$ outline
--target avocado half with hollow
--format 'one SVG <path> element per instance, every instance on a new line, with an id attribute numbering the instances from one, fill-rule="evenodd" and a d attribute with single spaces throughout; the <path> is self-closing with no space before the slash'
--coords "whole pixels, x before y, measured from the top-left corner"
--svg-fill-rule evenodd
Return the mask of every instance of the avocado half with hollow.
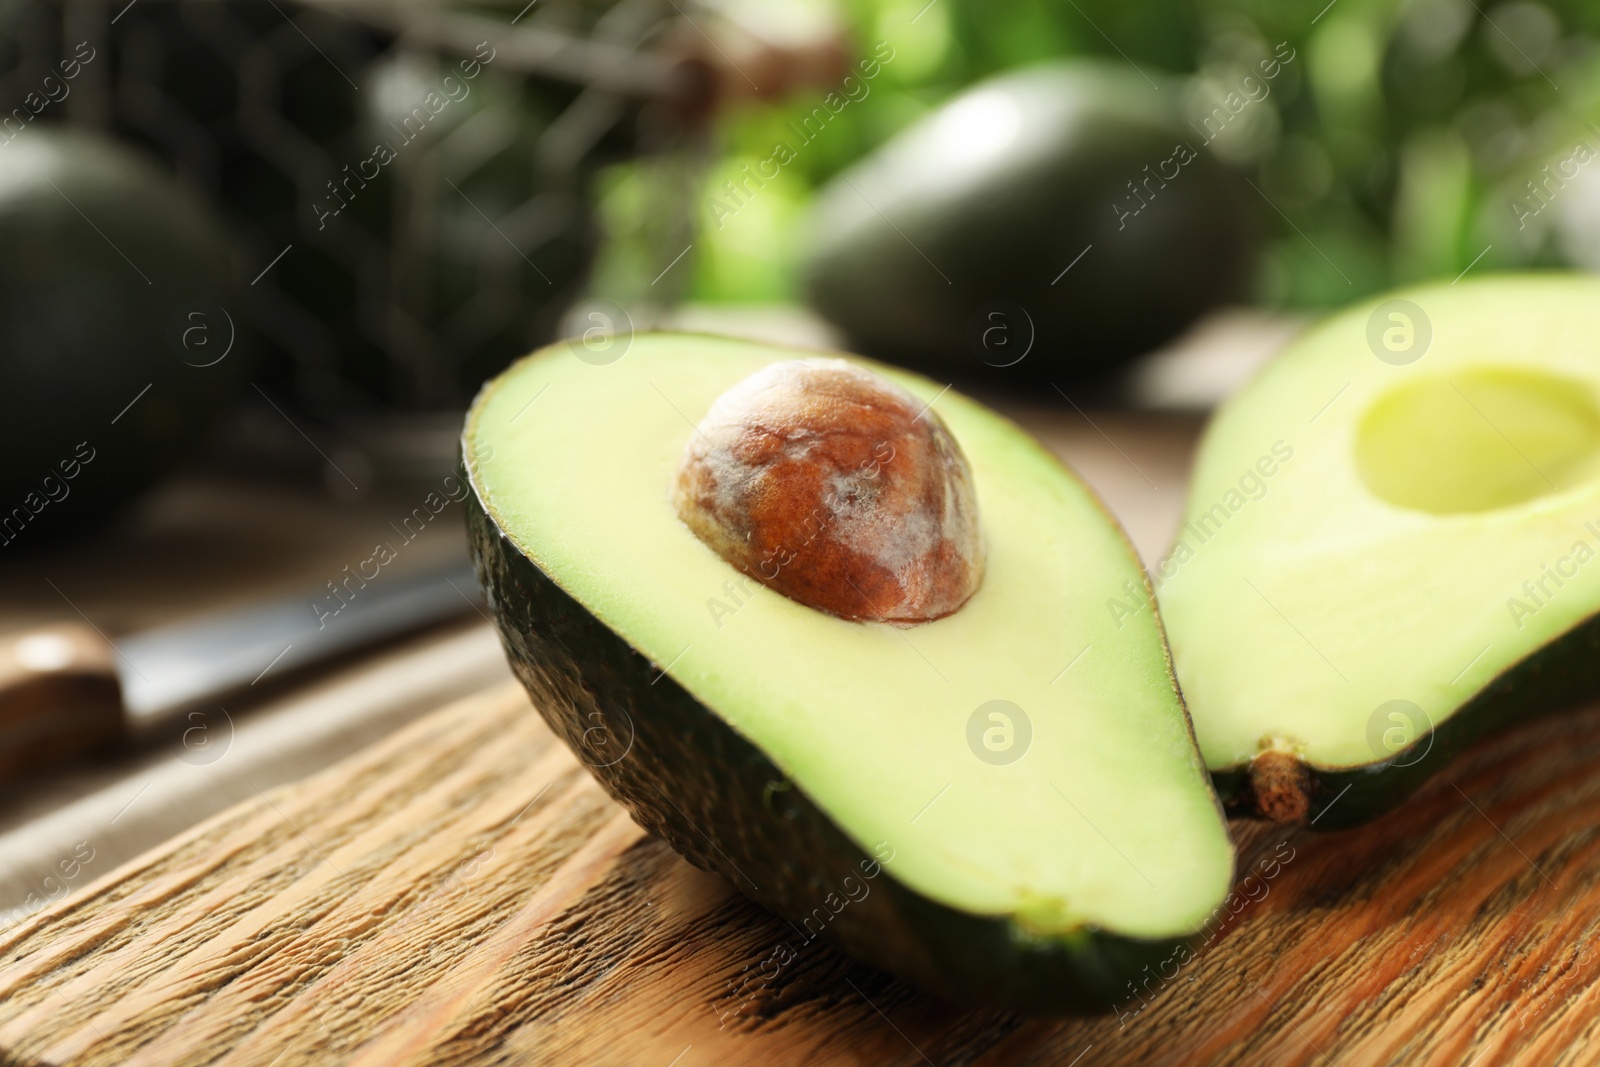
<path id="1" fill-rule="evenodd" d="M 1204 756 L 1228 805 L 1326 829 L 1356 823 L 1397 805 L 1460 749 L 1483 735 L 1600 692 L 1600 400 L 1600 279 L 1529 274 L 1392 293 L 1339 314 L 1311 330 L 1220 412 L 1204 436 L 1180 539 L 1155 572 L 1176 665 Z"/>
<path id="2" fill-rule="evenodd" d="M 685 856 L 791 921 L 795 950 L 824 934 L 862 959 L 952 998 L 1036 1011 L 1105 1010 L 1127 997 L 1141 968 L 1170 960 L 1215 917 L 1230 887 L 1233 852 L 1175 685 L 1146 576 L 1121 532 L 1089 491 L 1034 439 L 981 405 L 924 379 L 865 362 L 701 335 L 637 335 L 623 357 L 598 365 L 578 343 L 538 351 L 487 384 L 471 408 L 462 441 L 473 488 L 468 515 L 474 556 L 511 663 L 542 715 L 635 817 Z M 755 540 L 772 533 L 774 499 L 807 505 L 789 537 L 739 569 L 739 521 Z M 807 606 L 823 594 L 856 583 L 869 610 Z M 1109 596 L 1131 598 L 1145 609 L 1117 625 L 1102 606 Z M 818 505 L 790 499 L 820 481 L 829 487 Z M 872 527 L 902 509 L 893 537 Z M 838 584 L 811 574 L 837 564 Z"/>

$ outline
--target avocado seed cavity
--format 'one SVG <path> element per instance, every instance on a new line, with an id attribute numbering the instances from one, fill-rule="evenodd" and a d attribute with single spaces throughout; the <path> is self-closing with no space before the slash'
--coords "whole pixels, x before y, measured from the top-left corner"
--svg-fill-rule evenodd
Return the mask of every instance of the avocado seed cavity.
<path id="1" fill-rule="evenodd" d="M 671 493 L 676 512 L 698 538 L 732 566 L 774 590 L 812 608 L 848 619 L 911 625 L 953 614 L 975 593 L 983 578 L 983 548 L 971 471 L 961 449 L 939 416 L 901 387 L 841 359 L 814 358 L 775 363 L 737 383 L 717 399 L 688 442 Z"/>

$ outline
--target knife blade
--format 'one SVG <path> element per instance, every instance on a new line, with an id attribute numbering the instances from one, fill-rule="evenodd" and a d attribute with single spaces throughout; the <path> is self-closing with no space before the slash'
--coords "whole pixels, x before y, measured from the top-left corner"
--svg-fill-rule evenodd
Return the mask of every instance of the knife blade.
<path id="1" fill-rule="evenodd" d="M 63 760 L 95 746 L 154 735 L 189 711 L 249 691 L 253 686 L 482 608 L 481 594 L 470 564 L 463 562 L 411 576 L 352 583 L 163 626 L 113 641 L 89 625 L 59 624 L 0 639 L 0 774 Z"/>

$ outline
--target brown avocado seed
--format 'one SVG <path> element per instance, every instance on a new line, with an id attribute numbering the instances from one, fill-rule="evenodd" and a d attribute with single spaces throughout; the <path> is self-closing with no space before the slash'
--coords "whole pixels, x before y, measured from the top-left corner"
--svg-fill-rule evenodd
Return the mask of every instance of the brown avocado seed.
<path id="1" fill-rule="evenodd" d="M 775 363 L 740 381 L 717 399 L 688 442 L 671 494 L 678 514 L 699 539 L 735 568 L 801 604 L 848 619 L 913 624 L 951 615 L 975 593 L 983 577 L 983 549 L 971 471 L 961 449 L 939 416 L 901 387 L 841 359 L 814 358 Z"/>

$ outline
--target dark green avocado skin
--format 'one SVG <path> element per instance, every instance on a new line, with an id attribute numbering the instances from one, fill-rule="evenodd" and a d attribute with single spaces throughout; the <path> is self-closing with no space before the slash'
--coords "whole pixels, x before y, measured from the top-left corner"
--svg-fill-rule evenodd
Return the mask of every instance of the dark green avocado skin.
<path id="1" fill-rule="evenodd" d="M 1438 726 L 1387 760 L 1352 767 L 1326 768 L 1306 763 L 1310 804 L 1306 822 L 1318 830 L 1335 830 L 1360 825 L 1395 809 L 1459 755 L 1479 741 L 1537 717 L 1567 710 L 1600 696 L 1600 615 L 1595 615 L 1544 646 L 1491 682 Z M 1218 793 L 1230 814 L 1252 814 L 1257 811 L 1247 766 L 1212 773 Z"/>
<path id="2" fill-rule="evenodd" d="M 897 141 L 833 180 L 821 193 L 809 223 L 804 282 L 811 306 L 845 333 L 854 349 L 936 375 L 953 375 L 1004 386 L 1092 380 L 1175 336 L 1205 311 L 1242 295 L 1252 273 L 1256 240 L 1251 194 L 1241 177 L 1211 155 L 1201 135 L 1171 112 L 1166 99 L 1134 72 L 1089 61 L 1068 61 L 1025 70 L 978 85 L 935 113 L 936 121 L 984 94 L 1001 96 L 1015 108 L 1018 129 L 1005 146 L 966 161 L 929 159 L 925 153 L 895 152 Z M 1179 145 L 1196 153 L 1186 164 L 1175 162 Z"/>
<path id="3" fill-rule="evenodd" d="M 469 538 L 475 565 L 512 668 L 546 721 L 635 819 L 699 868 L 717 873 L 754 900 L 788 920 L 796 936 L 785 940 L 798 955 L 815 936 L 827 937 L 853 956 L 960 1004 L 985 1004 L 1033 1014 L 1104 1013 L 1130 998 L 1136 984 L 1187 950 L 1183 941 L 1140 941 L 1097 930 L 1047 940 L 1020 934 L 1008 920 L 963 913 L 927 899 L 895 880 L 893 842 L 873 843 L 871 853 L 850 839 L 766 756 L 570 596 L 504 536 L 483 507 L 475 488 L 467 500 Z M 788 979 L 781 972 L 771 979 L 778 987 Z"/>
<path id="4" fill-rule="evenodd" d="M 206 434 L 244 383 L 245 323 L 230 236 L 201 204 L 140 155 L 110 140 L 41 126 L 26 127 L 0 150 L 0 394 L 0 557 L 49 547 L 63 535 L 94 531 L 180 459 L 203 458 Z"/>

